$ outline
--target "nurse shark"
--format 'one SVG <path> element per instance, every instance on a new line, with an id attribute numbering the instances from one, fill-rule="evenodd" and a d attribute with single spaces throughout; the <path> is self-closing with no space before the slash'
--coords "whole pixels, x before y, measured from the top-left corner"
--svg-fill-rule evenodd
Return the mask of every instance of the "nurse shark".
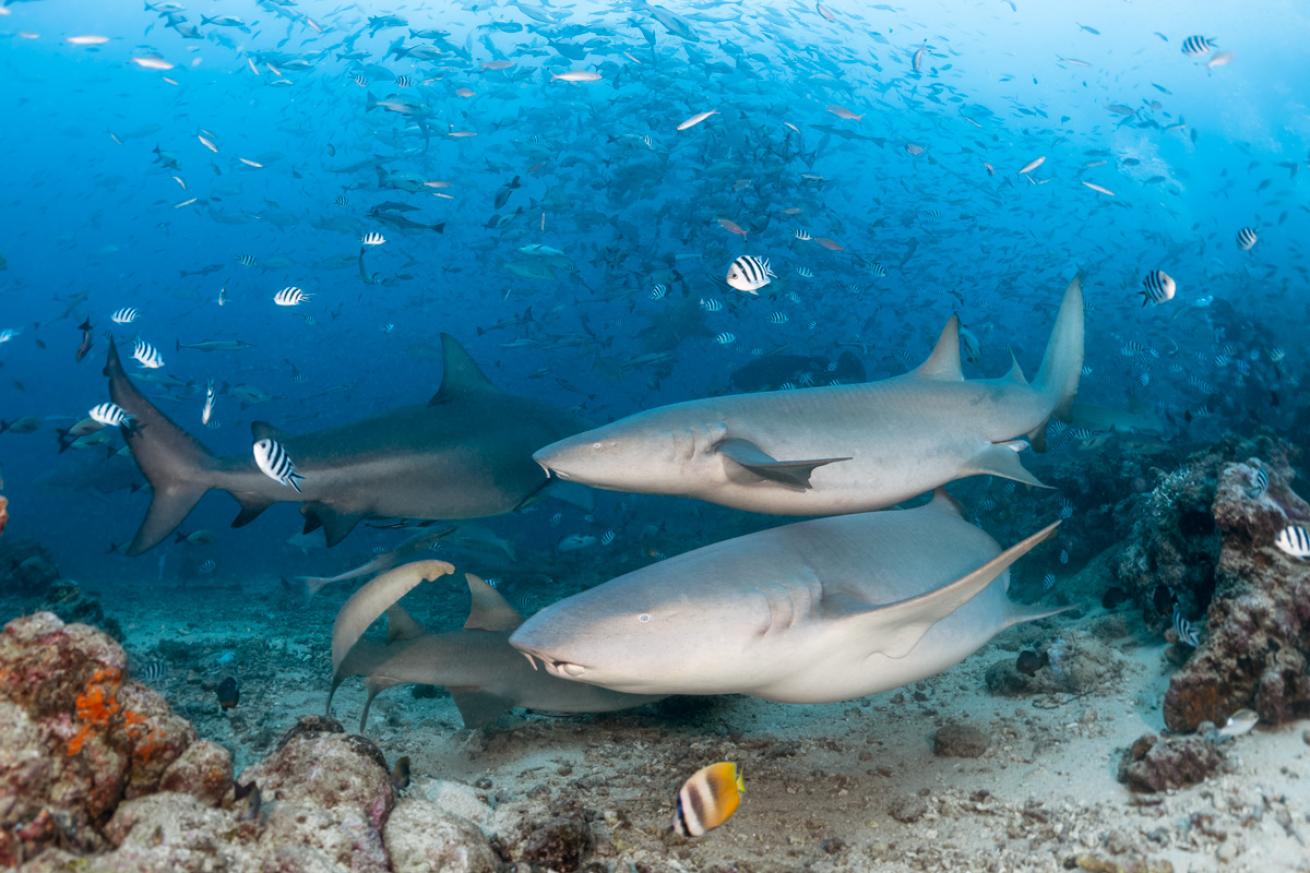
<path id="1" fill-rule="evenodd" d="M 942 492 L 930 503 L 914 509 L 845 515 L 792 524 L 720 542 L 650 565 L 565 599 L 538 612 L 514 631 L 509 643 L 543 665 L 549 674 L 632 694 L 745 694 L 781 702 L 812 703 L 845 700 L 888 690 L 931 676 L 964 659 L 1010 625 L 1053 614 L 1020 606 L 1007 598 L 1008 566 L 1054 533 L 1057 522 L 1004 551 L 984 532 L 962 519 L 954 502 Z"/>
<path id="2" fill-rule="evenodd" d="M 1016 363 L 1002 379 L 964 380 L 960 366 L 958 317 L 949 320 L 928 360 L 903 376 L 871 383 L 716 397 L 658 407 L 548 445 L 533 454 L 544 470 L 561 479 L 610 490 L 689 496 L 739 509 L 780 515 L 823 515 L 886 508 L 953 480 L 986 473 L 1037 486 L 1043 485 L 1018 461 L 1025 437 L 1041 448 L 1046 422 L 1067 409 L 1077 389 L 1084 356 L 1083 295 L 1078 277 L 1066 289 L 1039 371 L 1030 385 Z"/>

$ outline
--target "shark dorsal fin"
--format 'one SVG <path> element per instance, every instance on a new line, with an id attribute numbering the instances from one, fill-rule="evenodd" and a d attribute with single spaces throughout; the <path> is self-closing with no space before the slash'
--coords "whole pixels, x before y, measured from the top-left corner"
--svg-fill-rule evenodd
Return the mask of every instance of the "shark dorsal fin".
<path id="1" fill-rule="evenodd" d="M 960 358 L 959 337 L 960 322 L 957 315 L 953 315 L 947 322 L 930 356 L 918 367 L 911 372 L 912 375 L 924 378 L 940 380 L 964 380 Z"/>
<path id="2" fill-rule="evenodd" d="M 1012 365 L 1006 376 L 1007 380 L 1018 384 L 1025 385 L 1029 384 L 1012 349 L 1011 350 Z"/>
<path id="3" fill-rule="evenodd" d="M 404 608 L 398 605 L 393 605 L 387 609 L 385 614 L 387 622 L 387 643 L 416 639 L 424 634 L 424 628 Z"/>
<path id="4" fill-rule="evenodd" d="M 457 397 L 473 393 L 479 393 L 497 390 L 477 364 L 459 342 L 444 332 L 441 336 L 443 359 L 442 383 L 438 391 L 429 402 L 429 406 L 448 402 Z"/>
<path id="5" fill-rule="evenodd" d="M 285 433 L 268 422 L 256 420 L 252 422 L 251 427 L 252 436 L 255 441 L 266 439 L 282 442 L 287 438 Z"/>
<path id="6" fill-rule="evenodd" d="M 469 616 L 464 626 L 465 630 L 510 631 L 518 627 L 523 621 L 521 615 L 494 589 L 481 578 L 471 573 L 466 573 L 471 599 Z"/>
<path id="7" fill-rule="evenodd" d="M 961 504 L 942 487 L 940 487 L 934 490 L 932 500 L 926 506 L 936 510 L 949 513 L 958 517 L 963 517 Z"/>

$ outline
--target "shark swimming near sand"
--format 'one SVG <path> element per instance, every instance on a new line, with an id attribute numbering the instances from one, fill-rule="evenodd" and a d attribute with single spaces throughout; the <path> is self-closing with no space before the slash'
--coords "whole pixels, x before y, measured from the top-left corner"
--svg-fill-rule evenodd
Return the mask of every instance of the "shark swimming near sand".
<path id="1" fill-rule="evenodd" d="M 150 507 L 126 554 L 138 555 L 162 541 L 182 522 L 202 496 L 211 489 L 227 490 L 241 505 L 232 527 L 243 527 L 275 502 L 301 501 L 307 531 L 322 527 L 329 547 L 341 541 L 363 517 L 391 517 L 451 520 L 491 516 L 511 512 L 544 489 L 549 480 L 530 454 L 542 444 L 578 431 L 582 426 L 572 414 L 539 401 L 510 395 L 495 387 L 454 337 L 441 335 L 444 365 L 441 388 L 426 405 L 408 406 L 350 424 L 302 435 L 283 434 L 262 421 L 252 426 L 254 440 L 272 439 L 282 446 L 304 478 L 297 491 L 262 473 L 251 456 L 218 458 L 156 408 L 127 375 L 111 339 L 106 369 L 111 399 L 141 425 L 125 436 L 134 457 L 155 492 Z"/>
<path id="2" fill-rule="evenodd" d="M 632 694 L 746 694 L 778 702 L 815 703 L 851 699 L 895 688 L 931 676 L 966 658 L 1006 627 L 1053 613 L 1020 606 L 1007 598 L 1010 565 L 1055 532 L 1057 522 L 1004 551 L 987 534 L 962 518 L 954 501 L 941 492 L 927 505 L 911 509 L 837 516 L 786 525 L 709 545 L 642 568 L 567 598 L 539 611 L 513 633 L 509 643 L 542 664 L 549 674 Z"/>
<path id="3" fill-rule="evenodd" d="M 533 457 L 557 478 L 611 490 L 688 496 L 744 510 L 783 515 L 816 515 L 859 512 L 888 507 L 959 478 L 986 473 L 1041 487 L 1042 483 L 1021 465 L 1018 453 L 1029 441 L 1041 448 L 1046 422 L 1066 410 L 1077 390 L 1084 353 L 1083 296 L 1079 277 L 1066 290 L 1038 372 L 1030 385 L 1017 364 L 1001 379 L 965 381 L 960 367 L 959 318 L 950 318 L 928 360 L 903 376 L 870 383 L 717 397 L 679 403 L 642 412 L 540 448 Z"/>
<path id="4" fill-rule="evenodd" d="M 454 572 L 453 566 L 444 561 L 420 561 L 398 567 L 373 579 L 353 595 L 338 613 L 333 632 L 333 681 L 327 704 L 329 712 L 337 688 L 348 676 L 364 676 L 368 695 L 359 726 L 362 733 L 374 697 L 384 689 L 407 683 L 447 687 L 468 729 L 483 726 L 515 706 L 549 713 L 596 713 L 628 709 L 658 700 L 662 695 L 634 695 L 569 681 L 535 669 L 508 641 L 509 636 L 524 620 L 500 594 L 477 575 L 465 574 L 470 596 L 470 612 L 462 629 L 429 634 L 396 602 L 423 581 L 435 581 Z M 388 638 L 386 644 L 362 638 L 364 631 L 381 615 L 387 616 Z"/>

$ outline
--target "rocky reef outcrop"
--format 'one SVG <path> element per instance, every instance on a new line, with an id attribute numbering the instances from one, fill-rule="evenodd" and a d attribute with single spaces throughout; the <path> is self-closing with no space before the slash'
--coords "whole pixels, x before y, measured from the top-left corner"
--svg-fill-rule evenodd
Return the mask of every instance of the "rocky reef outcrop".
<path id="1" fill-rule="evenodd" d="M 1195 654 L 1173 675 L 1164 702 L 1165 723 L 1173 731 L 1189 731 L 1206 721 L 1222 724 L 1236 710 L 1247 707 L 1256 711 L 1264 723 L 1277 724 L 1310 712 L 1310 563 L 1283 553 L 1274 544 L 1277 533 L 1292 522 L 1310 524 L 1310 506 L 1290 488 L 1291 469 L 1283 454 L 1271 451 L 1262 456 L 1224 464 L 1219 471 L 1211 512 L 1222 543 L 1214 569 L 1214 593 L 1207 610 L 1206 632 Z M 1267 488 L 1256 488 L 1260 471 L 1269 478 Z"/>
<path id="2" fill-rule="evenodd" d="M 105 633 L 85 625 L 67 624 L 51 613 L 38 613 L 11 621 L 0 634 L 0 869 L 20 867 L 30 873 L 165 873 L 220 870 L 249 871 L 384 873 L 494 873 L 512 858 L 560 870 L 578 870 L 595 846 L 589 819 L 565 816 L 524 828 L 508 820 L 494 827 L 493 812 L 468 786 L 437 782 L 399 797 L 382 752 L 365 737 L 347 734 L 332 718 L 306 717 L 285 733 L 272 753 L 234 778 L 231 755 L 223 747 L 198 737 L 192 725 L 172 712 L 162 695 L 130 679 L 125 652 Z M 483 829 L 510 833 L 508 846 L 489 839 Z"/>

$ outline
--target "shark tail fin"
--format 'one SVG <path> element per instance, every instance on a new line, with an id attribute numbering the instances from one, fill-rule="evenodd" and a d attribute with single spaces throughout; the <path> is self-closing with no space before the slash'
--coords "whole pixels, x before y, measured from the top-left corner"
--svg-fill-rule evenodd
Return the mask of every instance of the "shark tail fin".
<path id="1" fill-rule="evenodd" d="M 158 410 L 133 384 L 123 367 L 114 342 L 111 337 L 104 374 L 109 378 L 110 399 L 138 421 L 138 427 L 123 432 L 134 459 L 153 490 L 152 502 L 145 518 L 125 554 L 138 555 L 158 544 L 179 526 L 202 496 L 211 488 L 219 462 L 207 449 Z"/>
<path id="2" fill-rule="evenodd" d="M 1071 281 L 1065 292 L 1039 369 L 1032 385 L 1047 399 L 1053 416 L 1065 417 L 1078 387 L 1084 360 L 1084 305 L 1080 274 Z"/>

